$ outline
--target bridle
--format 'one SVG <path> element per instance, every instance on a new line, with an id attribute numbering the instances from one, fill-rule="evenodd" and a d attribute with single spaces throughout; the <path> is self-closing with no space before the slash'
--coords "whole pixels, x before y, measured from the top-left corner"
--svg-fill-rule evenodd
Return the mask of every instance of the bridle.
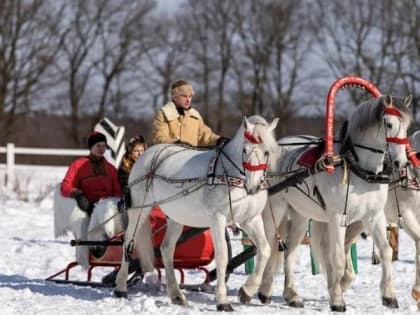
<path id="1" fill-rule="evenodd" d="M 397 137 L 386 137 L 386 142 L 388 143 L 392 143 L 400 145 L 405 145 L 409 144 L 409 141 L 407 137 L 403 138 Z M 397 109 L 393 107 L 385 107 L 384 112 L 384 114 L 387 114 L 392 116 L 396 116 L 400 118 L 401 121 L 401 112 Z"/>
<path id="2" fill-rule="evenodd" d="M 244 156 L 242 157 L 243 163 L 242 161 L 243 168 L 249 171 L 258 171 L 262 170 L 265 171 L 268 167 L 268 154 L 265 163 L 262 163 L 254 165 L 246 161 L 244 161 Z M 256 137 L 249 132 L 250 131 L 245 131 L 244 134 L 245 139 L 246 139 L 254 145 L 253 151 L 250 153 L 254 152 L 255 146 L 255 145 L 264 143 L 263 142 L 260 136 Z"/>
<path id="3" fill-rule="evenodd" d="M 350 150 L 356 161 L 360 160 L 359 159 L 356 153 L 352 147 L 351 149 L 351 146 L 366 150 L 368 150 L 374 153 L 380 154 L 384 154 L 387 150 L 387 147 L 383 149 L 379 149 L 370 147 L 363 145 L 351 142 L 351 140 L 350 139 L 351 144 L 350 146 Z M 388 135 L 387 134 L 385 140 L 388 147 L 388 144 L 393 143 L 399 145 L 405 145 L 409 144 L 409 141 L 407 137 L 402 138 L 400 137 L 388 137 Z M 394 107 L 390 107 L 388 106 L 384 108 L 384 114 L 401 118 L 402 115 L 400 111 Z M 386 125 L 385 127 L 385 133 L 386 131 Z"/>

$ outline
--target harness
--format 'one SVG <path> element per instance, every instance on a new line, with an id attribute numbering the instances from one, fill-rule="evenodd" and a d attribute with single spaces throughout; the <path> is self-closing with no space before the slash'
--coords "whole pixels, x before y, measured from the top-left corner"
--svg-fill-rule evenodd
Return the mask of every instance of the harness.
<path id="1" fill-rule="evenodd" d="M 327 168 L 322 163 L 322 156 L 311 166 L 305 165 L 311 157 L 307 158 L 304 154 L 308 152 L 308 149 L 313 151 L 320 150 L 324 143 L 323 139 L 316 139 L 318 140 L 298 143 L 291 143 L 283 144 L 288 146 L 295 145 L 303 145 L 302 148 L 295 150 L 290 158 L 286 171 L 283 175 L 287 176 L 285 180 L 269 188 L 269 194 L 274 194 L 292 185 L 324 210 L 326 209 L 324 199 L 320 193 L 317 186 L 313 187 L 312 196 L 308 186 L 304 179 L 319 172 L 321 172 Z M 357 148 L 370 151 L 376 154 L 386 154 L 387 147 L 380 149 L 370 147 L 360 144 L 354 143 L 350 137 L 344 137 L 347 130 L 347 122 L 345 122 L 341 131 L 340 140 L 333 141 L 342 143 L 340 153 L 340 157 L 334 165 L 343 167 L 344 173 L 343 182 L 347 183 L 347 188 L 341 225 L 346 227 L 346 216 L 350 183 L 350 174 L 354 174 L 363 180 L 369 183 L 389 184 L 396 182 L 393 178 L 393 171 L 389 164 L 384 164 L 384 170 L 378 174 L 372 172 L 363 168 L 358 164 L 359 158 L 355 149 Z M 390 137 L 386 136 L 386 144 L 393 143 L 407 145 L 409 142 L 407 138 Z M 383 112 L 386 114 L 401 117 L 401 113 L 397 108 L 385 107 Z M 296 170 L 291 170 L 296 163 L 300 164 L 302 158 L 305 168 Z M 420 180 L 415 177 L 415 183 L 420 191 Z M 298 186 L 305 185 L 304 189 Z"/>
<path id="2" fill-rule="evenodd" d="M 164 158 L 160 158 L 167 147 L 164 147 L 156 153 L 152 160 L 151 166 L 149 172 L 129 183 L 127 187 L 128 189 L 141 182 L 146 181 L 146 193 L 149 189 L 154 179 L 158 179 L 171 184 L 197 183 L 197 185 L 184 190 L 163 200 L 155 201 L 149 204 L 144 204 L 141 206 L 135 206 L 130 208 L 144 208 L 168 202 L 177 199 L 178 197 L 185 196 L 205 186 L 224 185 L 230 187 L 240 188 L 244 189 L 245 179 L 245 170 L 250 171 L 255 171 L 264 170 L 259 189 L 267 189 L 269 186 L 267 179 L 266 170 L 268 166 L 268 162 L 254 165 L 244 161 L 242 162 L 243 169 L 239 168 L 226 153 L 223 149 L 228 142 L 224 142 L 221 147 L 216 147 L 215 154 L 210 160 L 207 171 L 207 176 L 203 177 L 198 177 L 175 179 L 160 175 L 156 173 L 157 170 L 162 163 L 170 157 L 186 150 L 204 151 L 210 148 L 202 148 L 192 147 L 182 144 L 176 146 L 181 146 L 185 149 L 168 154 Z M 221 161 L 220 156 L 224 156 L 228 162 L 237 170 L 242 177 L 228 175 L 224 166 L 222 164 L 223 174 L 216 175 L 217 164 Z M 253 144 L 258 144 L 262 143 L 261 138 L 257 138 L 245 130 L 244 137 Z"/>
<path id="3" fill-rule="evenodd" d="M 399 172 L 400 183 L 401 189 L 406 190 L 413 190 L 420 191 L 420 170 L 416 167 L 410 164 L 405 167 L 400 169 Z"/>
<path id="4" fill-rule="evenodd" d="M 142 209 L 175 200 L 181 197 L 186 196 L 206 186 L 213 187 L 216 185 L 223 185 L 227 187 L 231 217 L 234 226 L 233 230 L 235 234 L 239 232 L 234 222 L 234 218 L 232 208 L 231 192 L 229 187 L 241 188 L 245 189 L 245 171 L 264 171 L 259 188 L 259 190 L 269 188 L 265 178 L 265 174 L 268 164 L 268 155 L 266 162 L 254 165 L 242 159 L 242 169 L 229 157 L 223 149 L 229 142 L 224 142 L 221 146 L 216 148 L 215 154 L 210 160 L 206 177 L 200 177 L 177 179 L 169 178 L 156 173 L 161 164 L 170 157 L 185 150 L 201 150 L 198 148 L 188 146 L 181 144 L 184 149 L 169 154 L 161 158 L 161 156 L 167 147 L 162 147 L 153 157 L 149 172 L 133 181 L 128 184 L 128 189 L 141 182 L 146 181 L 144 198 L 141 206 L 131 206 L 130 209 L 141 209 L 139 213 L 134 231 L 136 231 L 142 214 Z M 146 197 L 153 183 L 154 179 L 159 179 L 171 184 L 178 184 L 183 185 L 186 183 L 196 183 L 196 184 L 162 200 L 154 201 L 149 204 L 145 204 Z M 244 177 L 236 177 L 228 175 L 221 156 L 222 156 Z M 253 145 L 262 143 L 262 139 L 254 136 L 246 130 L 243 137 Z M 131 255 L 134 249 L 134 234 L 126 247 L 125 258 L 127 261 L 130 254 Z M 221 175 L 216 175 L 217 164 L 220 160 L 223 172 Z"/>
<path id="5" fill-rule="evenodd" d="M 221 147 L 216 148 L 216 154 L 212 158 L 209 163 L 207 174 L 207 184 L 211 187 L 215 185 L 225 185 L 231 187 L 244 188 L 245 180 L 245 172 L 237 166 L 223 150 L 223 148 L 226 143 Z M 223 174 L 219 175 L 216 175 L 217 164 L 221 155 L 223 155 L 236 169 L 243 177 L 239 177 L 233 176 L 228 175 L 222 161 Z M 267 179 L 266 170 L 268 166 L 268 163 L 262 163 L 257 165 L 253 165 L 247 162 L 243 162 L 243 168 L 249 171 L 254 171 L 263 170 L 264 172 L 263 178 L 260 184 L 259 189 L 268 189 L 269 185 Z M 251 141 L 255 144 L 260 143 L 254 141 L 262 141 L 257 139 L 251 134 L 245 131 L 245 137 Z"/>

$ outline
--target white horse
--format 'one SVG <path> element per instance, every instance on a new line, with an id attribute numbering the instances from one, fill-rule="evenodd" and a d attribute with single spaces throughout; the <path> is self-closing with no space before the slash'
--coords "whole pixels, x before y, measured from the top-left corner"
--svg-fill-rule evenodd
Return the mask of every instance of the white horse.
<path id="1" fill-rule="evenodd" d="M 388 175 L 382 173 L 385 155 L 387 151 L 395 166 L 404 166 L 407 162 L 404 142 L 411 119 L 411 113 L 409 109 L 411 98 L 400 100 L 386 95 L 363 103 L 356 107 L 348 121 L 347 128 L 342 130 L 341 142 L 334 144 L 335 152 L 341 152 L 343 164 L 335 169 L 333 174 L 319 173 L 307 178 L 296 185 L 270 197 L 272 208 L 266 207 L 263 214 L 267 237 L 272 245 L 272 253 L 265 272 L 259 294 L 260 299 L 264 302 L 269 302 L 272 292 L 272 283 L 273 271 L 277 269 L 275 256 L 281 254 L 274 248 L 276 241 L 277 225 L 285 220 L 287 213 L 290 219 L 287 238 L 284 264 L 285 272 L 284 297 L 290 306 L 303 307 L 303 300 L 297 293 L 294 276 L 294 264 L 296 257 L 296 249 L 303 237 L 308 225 L 308 219 L 312 219 L 313 228 L 311 236 L 311 242 L 322 261 L 326 264 L 330 306 L 333 311 L 346 311 L 342 283 L 345 266 L 345 226 L 360 220 L 371 234 L 375 243 L 380 250 L 383 272 L 380 286 L 383 304 L 392 307 L 398 307 L 392 282 L 391 267 L 391 251 L 386 236 L 386 221 L 384 210 L 388 192 L 388 185 L 380 182 L 387 182 Z M 281 162 L 274 171 L 284 172 L 303 168 L 297 163 L 304 150 L 319 145 L 319 139 L 308 137 L 289 137 L 279 142 L 291 145 L 283 148 Z M 302 145 L 292 145 L 299 142 Z"/>
<path id="2" fill-rule="evenodd" d="M 416 300 L 419 306 L 420 300 L 420 190 L 420 172 L 410 162 L 405 169 L 404 177 L 390 188 L 385 208 L 385 212 L 388 223 L 392 223 L 401 226 L 408 235 L 412 238 L 415 243 L 416 249 L 416 253 L 415 257 L 416 267 L 415 282 L 412 291 L 412 297 Z M 346 232 L 346 250 L 354 240 L 363 229 L 361 222 L 357 222 L 349 226 Z M 351 262 L 350 254 L 347 251 L 347 260 L 345 278 L 345 286 L 347 287 L 355 277 Z M 416 131 L 410 138 L 410 142 L 418 153 L 420 150 L 420 131 Z"/>
<path id="3" fill-rule="evenodd" d="M 54 219 L 54 234 L 56 238 L 66 235 L 70 231 L 76 240 L 101 241 L 109 239 L 124 229 L 124 223 L 123 214 L 118 213 L 117 203 L 119 199 L 114 197 L 101 199 L 96 204 L 90 218 L 86 213 L 78 208 L 76 201 L 72 198 L 65 197 L 61 194 L 60 185 L 57 185 L 54 192 L 54 201 L 53 205 Z M 76 261 L 85 268 L 89 267 L 89 254 L 90 248 L 87 246 L 76 246 Z"/>
<path id="4" fill-rule="evenodd" d="M 124 255 L 133 251 L 135 243 L 142 265 L 143 272 L 153 271 L 153 254 L 148 216 L 152 206 L 157 203 L 168 217 L 166 233 L 160 247 L 165 270 L 167 289 L 172 302 L 184 306 L 187 302 L 176 281 L 173 266 L 173 256 L 177 240 L 181 234 L 183 225 L 198 227 L 210 227 L 215 250 L 215 259 L 217 274 L 216 296 L 217 310 L 233 311 L 226 293 L 225 274 L 228 261 L 225 229 L 228 224 L 239 224 L 257 246 L 258 251 L 255 273 L 250 276 L 244 286 L 240 290 L 239 295 L 241 302 L 248 302 L 257 289 L 270 251 L 264 232 L 261 214 L 267 198 L 265 173 L 270 156 L 276 154 L 278 149 L 273 132 L 278 122 L 277 118 L 269 125 L 261 116 L 253 116 L 248 119 L 244 118 L 243 123 L 231 140 L 222 147 L 209 150 L 194 149 L 190 147 L 170 144 L 161 144 L 150 147 L 136 162 L 130 174 L 129 180 L 132 199 L 132 208 L 128 209 L 129 223 L 125 234 Z M 116 282 L 115 296 L 127 297 L 127 261 L 123 258 Z"/>

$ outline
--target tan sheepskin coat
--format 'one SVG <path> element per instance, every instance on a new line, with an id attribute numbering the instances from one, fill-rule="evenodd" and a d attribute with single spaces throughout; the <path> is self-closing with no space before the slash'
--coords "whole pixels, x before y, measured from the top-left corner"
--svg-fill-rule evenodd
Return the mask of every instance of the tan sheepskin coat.
<path id="1" fill-rule="evenodd" d="M 198 111 L 192 108 L 190 110 L 186 111 L 184 116 L 179 114 L 174 103 L 173 102 L 169 102 L 160 109 L 155 118 L 153 124 L 153 138 L 152 140 L 154 144 L 161 143 L 172 143 L 179 140 L 188 143 L 193 146 L 210 146 L 215 145 L 220 135 L 215 134 L 204 122 Z"/>

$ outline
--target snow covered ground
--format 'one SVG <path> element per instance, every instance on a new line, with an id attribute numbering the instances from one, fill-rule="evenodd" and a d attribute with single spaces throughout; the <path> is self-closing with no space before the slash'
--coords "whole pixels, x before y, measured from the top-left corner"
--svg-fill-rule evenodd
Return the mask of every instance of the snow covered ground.
<path id="1" fill-rule="evenodd" d="M 53 234 L 52 194 L 51 189 L 54 184 L 60 181 L 64 174 L 66 168 L 40 168 L 27 167 L 19 169 L 18 176 L 21 186 L 19 193 L 13 193 L 0 187 L 0 249 L 1 253 L 0 266 L 0 314 L 69 314 L 73 315 L 86 314 L 160 314 L 184 314 L 215 313 L 214 295 L 210 293 L 186 291 L 189 307 L 173 306 L 167 296 L 163 287 L 155 284 L 139 284 L 129 289 L 129 299 L 117 299 L 113 297 L 111 289 L 61 285 L 46 281 L 46 277 L 65 267 L 66 264 L 74 259 L 74 249 L 68 245 L 71 237 L 55 240 Z M 372 240 L 360 240 L 357 245 L 359 273 L 355 282 L 345 294 L 347 309 L 346 314 L 417 314 L 417 307 L 410 294 L 414 278 L 414 244 L 405 233 L 400 231 L 400 260 L 393 263 L 394 282 L 400 307 L 397 311 L 388 309 L 381 304 L 379 285 L 381 270 L 380 265 L 371 265 Z M 237 291 L 246 278 L 243 266 L 239 267 L 231 276 L 228 283 L 230 295 L 236 314 L 330 314 L 326 284 L 322 275 L 312 275 L 308 246 L 301 246 L 296 276 L 299 290 L 304 299 L 305 309 L 292 309 L 286 306 L 284 300 L 281 296 L 282 291 L 283 275 L 280 271 L 276 278 L 273 302 L 267 306 L 261 305 L 255 297 L 249 305 L 242 305 L 237 302 Z M 197 282 L 202 278 L 202 274 L 197 272 L 188 272 L 187 278 L 192 282 Z M 94 272 L 94 280 L 99 280 L 108 270 L 102 269 Z M 238 253 L 242 249 L 239 241 L 233 241 L 234 252 Z M 73 274 L 83 280 L 84 273 L 78 268 Z M 5 176 L 0 166 L 0 176 Z"/>

